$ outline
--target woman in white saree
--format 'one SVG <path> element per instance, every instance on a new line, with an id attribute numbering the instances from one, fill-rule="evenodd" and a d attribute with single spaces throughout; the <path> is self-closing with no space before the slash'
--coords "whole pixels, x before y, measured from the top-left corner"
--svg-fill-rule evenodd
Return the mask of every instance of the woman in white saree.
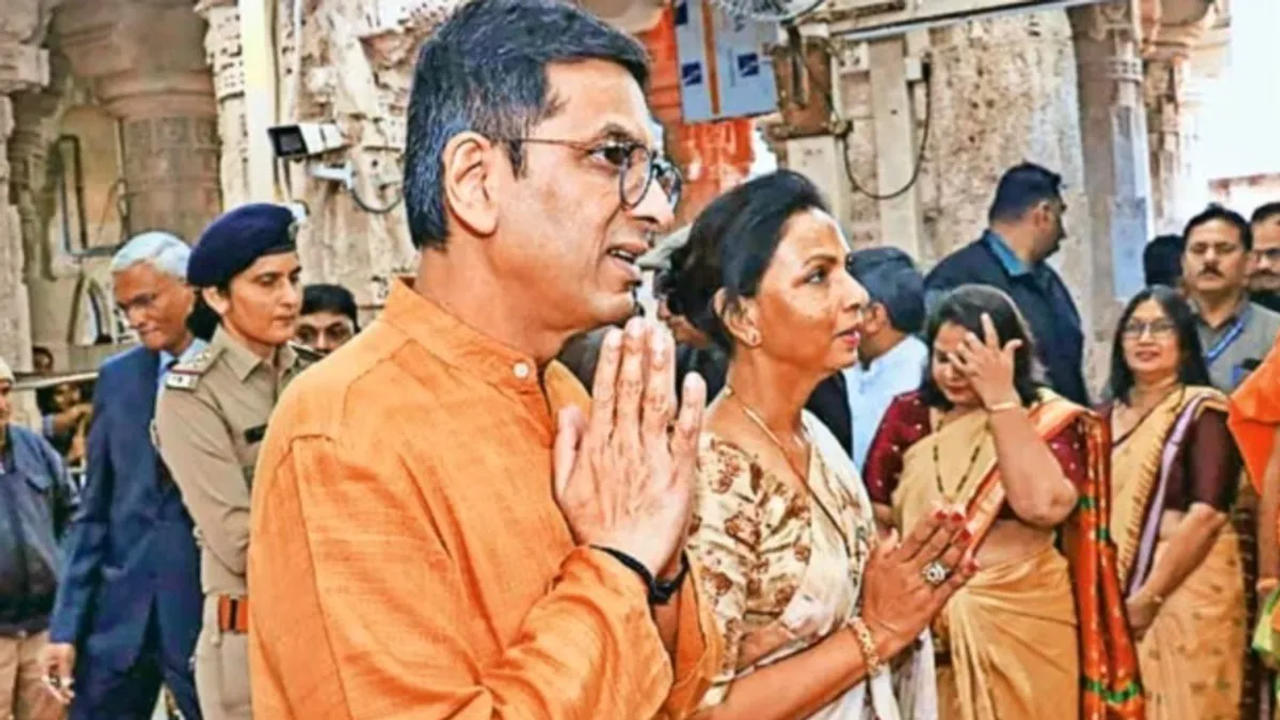
<path id="1" fill-rule="evenodd" d="M 745 183 L 713 202 L 695 221 L 687 247 L 674 260 L 675 289 L 691 321 L 714 338 L 730 356 L 726 387 L 708 408 L 699 458 L 699 488 L 687 547 L 724 640 L 722 668 L 702 701 L 700 718 L 719 720 L 848 720 L 936 718 L 932 650 L 923 631 L 944 602 L 973 572 L 962 515 L 954 508 L 939 508 L 899 543 L 896 537 L 878 538 L 868 499 L 847 451 L 821 422 L 802 408 L 819 381 L 855 361 L 864 289 L 844 270 L 847 246 L 814 186 L 800 175 L 785 170 Z"/>

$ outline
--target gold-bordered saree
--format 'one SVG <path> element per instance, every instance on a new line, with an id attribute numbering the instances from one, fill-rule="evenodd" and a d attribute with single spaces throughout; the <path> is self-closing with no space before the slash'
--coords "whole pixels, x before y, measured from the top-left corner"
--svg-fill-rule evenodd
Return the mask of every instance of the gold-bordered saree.
<path id="1" fill-rule="evenodd" d="M 1139 661 L 1147 697 L 1148 717 L 1154 720 L 1234 720 L 1239 717 L 1245 666 L 1247 629 L 1243 571 L 1237 534 L 1231 524 L 1225 524 L 1205 559 L 1165 600 L 1138 646 Z M 1126 436 L 1115 440 L 1112 453 L 1112 523 L 1116 540 L 1121 579 L 1129 596 L 1138 590 L 1167 546 L 1160 529 L 1170 474 L 1191 426 L 1205 410 L 1226 411 L 1226 397 L 1216 389 L 1189 385 L 1183 392 L 1174 392 L 1145 416 Z"/>
<path id="2" fill-rule="evenodd" d="M 1127 627 L 1113 544 L 1109 536 L 1109 432 L 1096 414 L 1044 390 L 1028 415 L 1040 437 L 1049 440 L 1074 424 L 1087 449 L 1088 468 L 1076 508 L 1060 528 L 1056 543 L 1047 538 L 1044 548 L 1031 548 L 1024 557 L 980 570 L 951 600 L 935 625 L 935 642 L 949 650 L 949 662 L 939 669 L 939 702 L 944 720 L 1003 720 L 1016 717 L 1136 720 L 1143 717 L 1143 699 L 1134 646 Z M 960 496 L 967 509 L 968 527 L 980 544 L 995 522 L 1006 497 L 985 412 L 974 412 L 956 419 L 912 445 L 903 456 L 903 472 L 892 499 L 897 525 L 907 529 L 944 499 L 935 484 L 934 456 L 953 459 L 973 457 L 980 482 L 972 483 Z"/>

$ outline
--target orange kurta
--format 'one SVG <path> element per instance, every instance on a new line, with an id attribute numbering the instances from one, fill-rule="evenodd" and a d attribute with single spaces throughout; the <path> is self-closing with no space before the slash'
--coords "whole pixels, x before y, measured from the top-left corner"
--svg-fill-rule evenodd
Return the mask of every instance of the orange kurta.
<path id="1" fill-rule="evenodd" d="M 1268 354 L 1263 363 L 1250 374 L 1231 396 L 1228 423 L 1242 454 L 1251 479 L 1259 493 L 1267 465 L 1275 448 L 1277 429 L 1280 425 L 1280 337 L 1277 343 Z"/>
<path id="2" fill-rule="evenodd" d="M 468 327 L 402 284 L 396 284 L 381 318 L 345 347 L 298 378 L 280 401 L 260 455 L 253 496 L 249 561 L 250 655 L 255 716 L 276 720 L 439 719 L 476 720 L 494 718 L 643 720 L 682 716 L 696 705 L 718 664 L 718 642 L 691 577 L 680 597 L 680 623 L 674 672 L 636 575 L 606 554 L 576 546 L 553 498 L 551 452 L 557 406 L 586 402 L 586 392 L 567 370 L 553 362 L 541 384 L 532 360 Z"/>

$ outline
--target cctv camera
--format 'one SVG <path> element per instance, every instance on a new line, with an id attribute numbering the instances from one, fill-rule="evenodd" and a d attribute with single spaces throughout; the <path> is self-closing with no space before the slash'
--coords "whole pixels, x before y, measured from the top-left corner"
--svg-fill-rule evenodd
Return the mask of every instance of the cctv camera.
<path id="1" fill-rule="evenodd" d="M 304 122 L 270 127 L 268 131 L 275 155 L 280 158 L 293 159 L 316 155 L 344 147 L 347 143 L 337 125 L 333 123 Z"/>

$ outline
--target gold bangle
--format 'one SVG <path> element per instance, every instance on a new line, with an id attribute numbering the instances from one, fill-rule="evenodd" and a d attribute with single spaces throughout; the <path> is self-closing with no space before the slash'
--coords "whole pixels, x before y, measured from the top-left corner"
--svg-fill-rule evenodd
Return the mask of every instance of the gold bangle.
<path id="1" fill-rule="evenodd" d="M 854 617 L 849 623 L 863 653 L 867 668 L 867 678 L 878 675 L 885 666 L 877 651 L 874 638 L 870 630 L 860 617 Z"/>
<path id="2" fill-rule="evenodd" d="M 994 404 L 986 409 L 989 415 L 1008 410 L 1020 408 L 1021 404 L 1016 401 L 1010 400 Z"/>

